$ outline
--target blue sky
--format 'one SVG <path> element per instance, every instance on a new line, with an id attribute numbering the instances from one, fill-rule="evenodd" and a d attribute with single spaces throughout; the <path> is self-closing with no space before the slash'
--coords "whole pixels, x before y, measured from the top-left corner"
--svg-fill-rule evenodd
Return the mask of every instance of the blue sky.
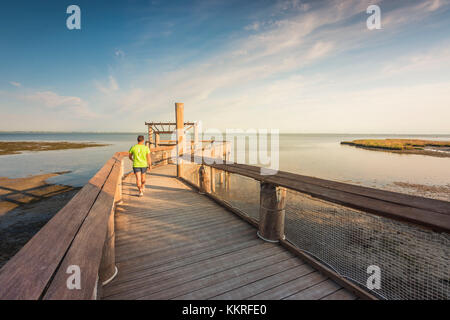
<path id="1" fill-rule="evenodd" d="M 174 116 L 174 102 L 185 102 L 185 119 L 203 121 L 205 127 L 224 128 L 276 128 L 284 132 L 395 133 L 450 133 L 450 0 L 387 0 L 303 1 L 298 0 L 258 1 L 61 1 L 54 1 L 10 1 L 2 3 L 0 14 L 0 130 L 77 131 L 139 131 L 146 120 L 172 120 Z M 71 3 L 81 7 L 81 30 L 68 30 L 66 26 L 66 9 Z M 381 9 L 381 30 L 368 30 L 366 7 L 376 3 Z"/>

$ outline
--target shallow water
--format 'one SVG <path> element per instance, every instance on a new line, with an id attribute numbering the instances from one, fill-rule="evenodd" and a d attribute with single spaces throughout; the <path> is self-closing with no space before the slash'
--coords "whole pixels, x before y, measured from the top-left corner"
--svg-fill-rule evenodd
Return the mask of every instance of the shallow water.
<path id="1" fill-rule="evenodd" d="M 78 187 L 84 185 L 103 165 L 116 151 L 127 151 L 134 142 L 137 135 L 134 133 L 130 134 L 124 133 L 117 134 L 75 133 L 0 133 L 0 140 L 15 141 L 70 141 L 95 142 L 109 144 L 108 146 L 87 148 L 83 149 L 61 150 L 38 152 L 28 152 L 20 154 L 0 156 L 0 176 L 15 178 L 38 174 L 53 172 L 72 171 L 69 173 L 55 177 L 48 180 L 51 183 L 59 183 Z"/>
<path id="2" fill-rule="evenodd" d="M 382 138 L 378 136 L 357 136 L 337 135 L 315 136 L 296 135 L 281 138 L 282 144 L 288 148 L 281 148 L 280 155 L 280 164 L 281 170 L 289 171 L 327 179 L 357 183 L 370 186 L 382 186 L 396 182 L 402 182 L 429 185 L 446 185 L 450 183 L 450 158 L 444 158 L 421 155 L 392 153 L 383 151 L 374 151 L 340 144 L 341 141 L 353 140 L 359 138 Z M 450 136 L 413 136 L 416 138 L 450 140 Z M 399 136 L 381 136 L 388 138 L 396 138 Z"/>
<path id="3" fill-rule="evenodd" d="M 315 134 L 280 134 L 279 162 L 281 170 L 328 179 L 381 188 L 393 189 L 393 182 L 401 182 L 432 186 L 448 186 L 450 182 L 450 158 L 443 158 L 420 155 L 400 154 L 378 151 L 373 151 L 339 144 L 342 141 L 370 138 L 406 138 L 450 140 L 450 135 L 351 135 Z M 72 172 L 50 179 L 49 182 L 78 186 L 84 185 L 116 151 L 127 151 L 135 142 L 137 133 L 0 133 L 0 140 L 15 141 L 76 141 L 106 143 L 111 145 L 103 147 L 69 150 L 62 150 L 39 152 L 29 152 L 24 154 L 0 156 L 0 175 L 12 178 L 43 173 L 66 171 Z M 414 191 L 402 190 L 402 192 L 414 193 Z"/>

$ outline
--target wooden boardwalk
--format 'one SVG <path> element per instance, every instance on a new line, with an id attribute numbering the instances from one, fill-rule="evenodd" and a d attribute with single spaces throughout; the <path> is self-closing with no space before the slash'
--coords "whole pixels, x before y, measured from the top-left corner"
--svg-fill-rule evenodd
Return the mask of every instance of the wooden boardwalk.
<path id="1" fill-rule="evenodd" d="M 355 296 L 277 244 L 268 243 L 261 240 L 256 236 L 256 229 L 205 196 L 200 195 L 175 177 L 176 166 L 169 165 L 156 168 L 148 175 L 145 195 L 141 198 L 137 196 L 137 190 L 134 184 L 134 176 L 127 177 L 123 184 L 123 204 L 116 209 L 116 264 L 119 270 L 117 277 L 103 288 L 103 299 L 356 299 Z"/>

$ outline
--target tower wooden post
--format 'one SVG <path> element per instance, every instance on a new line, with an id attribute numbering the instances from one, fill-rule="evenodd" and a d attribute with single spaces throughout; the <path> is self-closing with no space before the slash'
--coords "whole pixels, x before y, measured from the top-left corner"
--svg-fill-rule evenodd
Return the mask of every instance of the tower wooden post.
<path id="1" fill-rule="evenodd" d="M 199 136 L 198 124 L 199 123 L 195 122 L 194 127 L 194 142 L 193 147 L 194 145 L 194 151 L 197 150 L 199 142 L 199 140 L 198 136 Z"/>
<path id="2" fill-rule="evenodd" d="M 153 147 L 153 129 L 151 125 L 148 125 L 148 136 L 149 148 Z"/>
<path id="3" fill-rule="evenodd" d="M 221 153 L 220 158 L 222 162 L 220 163 L 226 164 L 226 158 L 227 142 L 225 141 L 222 142 Z M 219 177 L 219 181 L 220 185 L 223 185 L 224 181 L 224 177 L 225 173 L 223 170 L 220 170 Z"/>
<path id="4" fill-rule="evenodd" d="M 215 169 L 212 167 L 210 167 L 210 172 L 211 188 L 211 192 L 215 192 Z M 211 152 L 210 157 L 214 159 L 215 157 L 215 151 L 214 146 L 211 150 Z"/>
<path id="5" fill-rule="evenodd" d="M 231 160 L 231 143 L 227 142 L 226 146 L 225 163 L 229 163 Z M 229 190 L 230 188 L 230 174 L 229 172 L 225 172 L 225 186 L 226 190 Z"/>
<path id="6" fill-rule="evenodd" d="M 176 123 L 176 137 L 177 159 L 177 177 L 181 177 L 182 173 L 182 164 L 183 166 L 181 155 L 183 154 L 184 134 L 184 103 L 175 103 Z"/>
<path id="7" fill-rule="evenodd" d="M 159 133 L 155 133 L 155 147 L 158 147 L 160 143 L 160 135 Z"/>
<path id="8" fill-rule="evenodd" d="M 261 182 L 260 189 L 260 208 L 259 227 L 258 236 L 265 241 L 273 242 L 277 242 L 284 237 L 285 206 L 286 193 L 286 189 L 269 183 Z"/>
<path id="9" fill-rule="evenodd" d="M 203 165 L 201 165 L 198 172 L 199 182 L 199 192 L 200 194 L 211 193 L 211 190 L 210 171 L 207 166 Z"/>

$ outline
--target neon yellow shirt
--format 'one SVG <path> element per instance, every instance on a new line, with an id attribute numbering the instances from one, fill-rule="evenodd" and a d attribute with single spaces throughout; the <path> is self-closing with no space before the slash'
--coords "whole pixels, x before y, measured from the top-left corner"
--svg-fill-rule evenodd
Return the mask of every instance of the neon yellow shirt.
<path id="1" fill-rule="evenodd" d="M 147 146 L 139 144 L 136 144 L 130 148 L 129 153 L 132 154 L 133 158 L 133 167 L 138 167 L 136 168 L 144 167 L 148 167 L 147 158 L 146 156 L 151 152 Z"/>

